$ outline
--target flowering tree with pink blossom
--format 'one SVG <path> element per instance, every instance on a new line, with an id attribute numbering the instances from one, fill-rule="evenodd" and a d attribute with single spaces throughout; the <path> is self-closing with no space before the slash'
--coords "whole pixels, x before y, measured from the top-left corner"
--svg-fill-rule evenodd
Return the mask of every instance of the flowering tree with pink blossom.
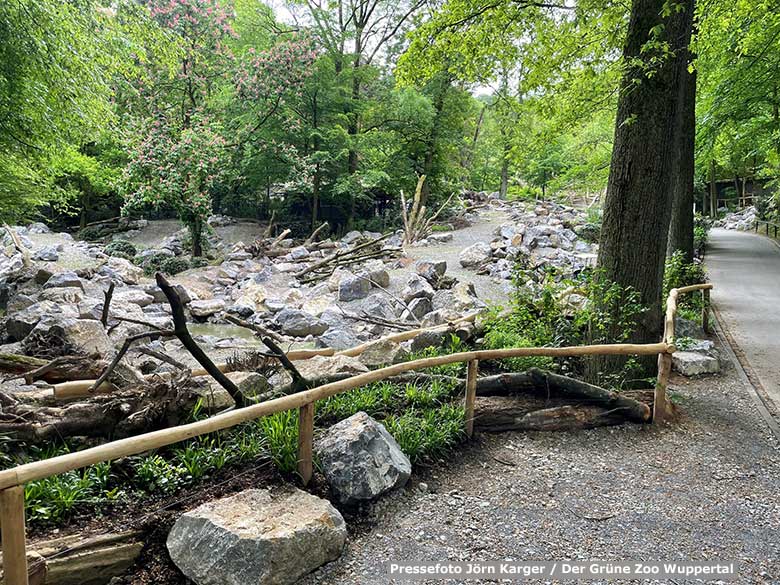
<path id="1" fill-rule="evenodd" d="M 203 232 L 212 208 L 211 194 L 215 187 L 228 181 L 230 176 L 224 139 L 213 125 L 196 121 L 189 127 L 181 131 L 172 130 L 156 120 L 147 130 L 145 137 L 137 146 L 125 171 L 126 195 L 125 211 L 129 213 L 147 207 L 159 208 L 164 205 L 173 208 L 191 234 L 191 254 L 196 257 L 202 255 Z"/>

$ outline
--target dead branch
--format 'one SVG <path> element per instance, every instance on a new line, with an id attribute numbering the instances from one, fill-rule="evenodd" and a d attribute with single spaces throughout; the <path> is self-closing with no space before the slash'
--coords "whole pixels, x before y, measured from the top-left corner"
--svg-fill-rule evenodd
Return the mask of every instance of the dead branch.
<path id="1" fill-rule="evenodd" d="M 113 360 L 93 384 L 89 389 L 90 394 L 96 392 L 105 381 L 107 381 L 121 360 L 130 348 L 133 343 L 139 340 L 155 336 L 160 336 L 171 337 L 175 335 L 175 331 L 165 330 L 162 331 L 158 330 L 138 334 L 128 337 L 124 341 L 122 346 L 115 356 Z"/>
<path id="2" fill-rule="evenodd" d="M 115 288 L 115 283 L 112 281 L 110 284 L 108 289 L 104 293 L 104 303 L 102 309 L 101 320 L 102 325 L 103 323 L 104 328 L 108 328 L 108 323 L 110 310 L 110 306 L 113 295 Z"/>
<path id="3" fill-rule="evenodd" d="M 22 243 L 16 232 L 6 223 L 4 223 L 4 227 L 8 234 L 11 239 L 15 249 L 20 253 L 22 257 L 23 265 L 26 267 L 30 266 L 31 263 L 29 251 Z"/>
<path id="4" fill-rule="evenodd" d="M 280 342 L 284 342 L 284 338 L 277 333 L 257 324 L 250 323 L 232 315 L 226 315 L 225 319 L 229 322 L 238 326 L 249 329 L 262 336 L 269 337 L 275 341 Z"/>
<path id="5" fill-rule="evenodd" d="M 295 274 L 296 278 L 300 278 L 308 273 L 313 272 L 321 268 L 329 265 L 337 261 L 346 257 L 352 257 L 357 256 L 357 252 L 361 251 L 371 246 L 378 244 L 391 236 L 393 234 L 389 233 L 347 250 L 341 250 L 322 260 L 311 265 Z"/>
<path id="6" fill-rule="evenodd" d="M 191 370 L 186 365 L 172 357 L 162 352 L 157 351 L 147 347 L 138 347 L 139 352 L 159 360 L 175 367 L 178 369 L 187 371 Z"/>
<path id="7" fill-rule="evenodd" d="M 188 329 L 182 301 L 178 293 L 161 273 L 157 271 L 156 280 L 158 285 L 166 296 L 171 308 L 174 326 L 173 334 L 177 337 L 194 358 L 233 398 L 237 404 L 244 404 L 244 398 L 237 386 L 216 366 L 192 337 Z"/>
<path id="8" fill-rule="evenodd" d="M 314 242 L 319 234 L 325 227 L 329 226 L 328 222 L 325 221 L 311 233 L 311 235 L 304 241 L 303 246 L 307 246 Z"/>
<path id="9" fill-rule="evenodd" d="M 298 370 L 280 347 L 270 338 L 267 337 L 262 339 L 263 343 L 273 352 L 272 356 L 276 358 L 290 374 L 292 378 L 292 383 L 289 393 L 295 393 L 308 388 L 310 383 L 306 378 L 302 376 Z"/>

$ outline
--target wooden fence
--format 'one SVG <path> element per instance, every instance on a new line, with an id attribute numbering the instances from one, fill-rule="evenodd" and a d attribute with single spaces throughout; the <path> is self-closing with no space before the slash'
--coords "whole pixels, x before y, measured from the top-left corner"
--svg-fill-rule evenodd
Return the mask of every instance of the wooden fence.
<path id="1" fill-rule="evenodd" d="M 343 392 L 404 373 L 442 365 L 464 362 L 468 364 L 465 397 L 465 420 L 467 436 L 472 437 L 477 377 L 479 361 L 531 356 L 562 357 L 604 355 L 658 355 L 658 375 L 654 399 L 653 420 L 657 422 L 665 419 L 669 413 L 666 392 L 671 368 L 671 355 L 674 351 L 674 319 L 679 295 L 700 290 L 704 300 L 703 325 L 708 330 L 708 311 L 710 283 L 671 290 L 668 298 L 663 340 L 653 344 L 621 344 L 560 347 L 523 348 L 470 351 L 400 363 L 294 394 L 238 409 L 195 422 L 119 440 L 80 451 L 21 465 L 0 472 L 0 533 L 2 543 L 5 585 L 28 585 L 25 526 L 24 485 L 29 482 L 43 479 L 91 465 L 127 457 L 180 442 L 198 436 L 230 428 L 242 423 L 276 413 L 298 408 L 299 426 L 299 456 L 298 471 L 305 484 L 311 479 L 313 465 L 313 422 L 316 402 Z"/>

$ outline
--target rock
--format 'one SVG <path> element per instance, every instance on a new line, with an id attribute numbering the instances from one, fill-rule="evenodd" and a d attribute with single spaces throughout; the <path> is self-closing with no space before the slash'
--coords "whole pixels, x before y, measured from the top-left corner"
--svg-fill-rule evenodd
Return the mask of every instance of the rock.
<path id="1" fill-rule="evenodd" d="M 385 295 L 377 293 L 366 298 L 362 305 L 362 310 L 372 317 L 377 317 L 392 320 L 398 318 L 393 304 Z"/>
<path id="2" fill-rule="evenodd" d="M 717 373 L 720 371 L 720 364 L 717 358 L 707 355 L 691 351 L 679 351 L 672 354 L 672 361 L 673 369 L 684 376 L 692 376 Z"/>
<path id="3" fill-rule="evenodd" d="M 126 284 L 130 285 L 134 285 L 138 284 L 144 275 L 142 268 L 136 266 L 126 259 L 112 256 L 107 259 L 106 263 L 98 270 L 98 274 L 111 278 L 115 280 L 120 280 Z"/>
<path id="4" fill-rule="evenodd" d="M 59 260 L 59 253 L 58 246 L 51 245 L 49 246 L 45 246 L 38 250 L 33 256 L 34 260 L 50 262 L 55 262 Z"/>
<path id="5" fill-rule="evenodd" d="M 337 355 L 333 356 L 315 356 L 311 358 L 303 360 L 297 360 L 293 362 L 296 367 L 304 378 L 311 379 L 336 376 L 342 374 L 354 375 L 367 372 L 368 368 L 356 358 L 342 355 Z"/>
<path id="6" fill-rule="evenodd" d="M 424 298 L 414 298 L 409 304 L 409 310 L 404 311 L 401 316 L 401 320 L 412 320 L 413 317 L 419 320 L 429 313 L 433 311 L 433 305 L 431 299 L 423 297 Z"/>
<path id="7" fill-rule="evenodd" d="M 339 557 L 347 538 L 346 524 L 340 514 L 328 501 L 294 488 L 282 491 L 253 489 L 204 504 L 180 517 L 173 526 L 166 543 L 171 558 L 184 575 L 199 585 L 288 585 L 322 565 Z"/>
<path id="8" fill-rule="evenodd" d="M 51 232 L 50 228 L 44 224 L 40 222 L 33 222 L 27 226 L 27 232 L 31 234 L 46 234 Z"/>
<path id="9" fill-rule="evenodd" d="M 599 241 L 601 229 L 599 225 L 590 223 L 586 223 L 575 227 L 574 230 L 577 235 L 588 242 L 595 243 Z"/>
<path id="10" fill-rule="evenodd" d="M 381 339 L 371 343 L 358 357 L 358 360 L 369 368 L 374 368 L 401 362 L 405 360 L 408 356 L 408 351 L 399 344 L 389 340 Z"/>
<path id="11" fill-rule="evenodd" d="M 226 375 L 238 388 L 241 394 L 249 398 L 254 398 L 269 392 L 272 388 L 267 378 L 259 373 L 255 372 L 231 372 Z"/>
<path id="12" fill-rule="evenodd" d="M 327 331 L 318 337 L 316 343 L 316 347 L 328 348 L 332 348 L 337 351 L 348 349 L 359 345 L 360 341 L 349 331 L 342 329 L 338 329 L 330 327 Z"/>
<path id="13" fill-rule="evenodd" d="M 453 234 L 448 232 L 443 233 L 435 233 L 430 235 L 427 239 L 435 243 L 444 243 L 449 242 L 453 240 Z"/>
<path id="14" fill-rule="evenodd" d="M 191 384 L 188 388 L 192 390 L 194 399 L 193 406 L 199 401 L 204 412 L 211 414 L 216 413 L 236 405 L 235 401 L 225 388 L 208 375 L 207 377 L 193 378 L 196 383 Z"/>
<path id="15" fill-rule="evenodd" d="M 401 296 L 406 303 L 410 303 L 413 299 L 424 298 L 431 299 L 434 295 L 434 290 L 428 281 L 417 274 L 413 274 L 409 278 L 407 285 L 402 291 Z"/>
<path id="16" fill-rule="evenodd" d="M 305 337 L 308 335 L 320 335 L 328 329 L 328 324 L 322 321 L 318 318 L 303 311 L 296 309 L 285 308 L 278 312 L 275 317 L 275 321 L 280 327 L 283 334 L 299 337 Z"/>
<path id="17" fill-rule="evenodd" d="M 4 253 L 0 252 L 0 284 L 14 279 L 24 271 L 24 262 L 22 254 L 17 253 L 7 257 Z"/>
<path id="18" fill-rule="evenodd" d="M 290 260 L 302 260 L 310 256 L 310 252 L 303 246 L 299 246 L 290 250 L 289 255 Z"/>
<path id="19" fill-rule="evenodd" d="M 145 293 L 153 297 L 154 303 L 168 304 L 167 298 L 161 289 L 155 284 L 143 285 L 142 289 Z M 187 305 L 193 300 L 198 298 L 196 294 L 180 284 L 171 283 L 172 287 L 178 294 L 183 304 Z"/>
<path id="20" fill-rule="evenodd" d="M 478 242 L 461 251 L 459 257 L 459 261 L 462 267 L 475 268 L 488 261 L 492 255 L 492 249 L 490 245 L 484 242 Z"/>
<path id="21" fill-rule="evenodd" d="M 443 345 L 448 335 L 445 331 L 424 331 L 416 336 L 411 342 L 410 347 L 411 351 L 416 353 L 430 347 L 439 347 Z"/>
<path id="22" fill-rule="evenodd" d="M 204 318 L 225 310 L 226 302 L 222 299 L 209 299 L 207 300 L 197 300 L 193 301 L 189 304 L 189 308 L 192 315 L 196 317 Z"/>
<path id="23" fill-rule="evenodd" d="M 349 274 L 342 277 L 339 283 L 338 292 L 338 301 L 347 302 L 365 298 L 370 294 L 371 288 L 371 282 L 365 277 L 361 277 Z"/>
<path id="24" fill-rule="evenodd" d="M 353 505 L 372 500 L 392 490 L 403 487 L 411 476 L 411 463 L 385 427 L 363 412 L 358 413 L 330 427 L 324 437 L 316 443 L 315 448 L 320 460 L 323 472 L 333 493 L 342 504 Z"/>
<path id="25" fill-rule="evenodd" d="M 45 317 L 54 316 L 60 316 L 63 318 L 75 318 L 79 317 L 79 313 L 77 309 L 70 305 L 63 305 L 50 301 L 40 301 L 20 311 L 9 314 L 6 323 L 6 330 L 9 336 L 16 341 L 20 341 L 27 337 L 41 320 Z"/>
<path id="26" fill-rule="evenodd" d="M 361 232 L 354 230 L 347 233 L 340 241 L 345 244 L 350 245 L 355 243 L 363 237 Z"/>
<path id="27" fill-rule="evenodd" d="M 437 284 L 445 274 L 447 269 L 447 265 L 446 261 L 419 261 L 415 263 L 415 269 L 416 273 L 424 278 L 433 285 Z"/>
<path id="28" fill-rule="evenodd" d="M 82 280 L 75 272 L 69 271 L 53 274 L 44 284 L 44 288 L 76 287 L 84 291 L 84 285 Z"/>
<path id="29" fill-rule="evenodd" d="M 390 284 L 390 276 L 383 262 L 378 259 L 373 259 L 364 264 L 361 271 L 363 276 L 364 276 L 374 285 L 383 288 L 387 288 Z"/>
<path id="30" fill-rule="evenodd" d="M 685 337 L 699 339 L 706 337 L 706 334 L 701 326 L 697 323 L 679 316 L 675 316 L 675 337 L 680 338 Z"/>
<path id="31" fill-rule="evenodd" d="M 119 290 L 113 294 L 111 306 L 113 307 L 115 303 L 120 304 L 134 304 L 140 307 L 145 307 L 154 303 L 155 301 L 154 297 L 148 294 L 141 289 L 137 288 L 127 288 L 129 289 Z"/>
<path id="32" fill-rule="evenodd" d="M 100 321 L 86 319 L 66 318 L 47 316 L 40 320 L 25 339 L 25 344 L 35 337 L 42 340 L 61 343 L 78 348 L 86 354 L 98 353 L 103 356 L 112 356 L 114 352 L 114 347 Z"/>

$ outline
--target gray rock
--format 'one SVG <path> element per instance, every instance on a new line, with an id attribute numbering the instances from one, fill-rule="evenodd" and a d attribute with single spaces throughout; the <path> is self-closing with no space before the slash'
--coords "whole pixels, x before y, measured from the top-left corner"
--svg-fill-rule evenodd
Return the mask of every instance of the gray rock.
<path id="1" fill-rule="evenodd" d="M 84 285 L 82 279 L 74 272 L 68 271 L 55 274 L 48 279 L 44 285 L 44 288 L 77 287 L 84 291 Z"/>
<path id="2" fill-rule="evenodd" d="M 362 309 L 369 315 L 374 317 L 378 317 L 391 320 L 397 318 L 395 306 L 384 294 L 376 293 L 366 298 L 362 305 Z"/>
<path id="3" fill-rule="evenodd" d="M 376 259 L 370 260 L 363 265 L 361 272 L 370 282 L 372 284 L 379 287 L 386 288 L 390 285 L 390 277 L 389 273 L 386 269 L 384 264 L 381 260 Z"/>
<path id="4" fill-rule="evenodd" d="M 99 321 L 94 320 L 70 318 L 63 318 L 59 316 L 47 316 L 40 320 L 25 339 L 25 343 L 35 337 L 44 340 L 58 339 L 67 344 L 81 349 L 84 353 L 89 354 L 96 352 L 103 356 L 112 356 L 114 352 L 114 347 L 103 326 Z"/>
<path id="5" fill-rule="evenodd" d="M 342 504 L 352 505 L 372 500 L 387 492 L 404 486 L 411 475 L 411 463 L 401 450 L 398 444 L 382 425 L 363 412 L 358 413 L 330 427 L 324 437 L 316 443 L 316 451 L 320 459 L 323 472 L 333 493 Z"/>
<path id="6" fill-rule="evenodd" d="M 143 269 L 133 264 L 129 261 L 123 258 L 117 257 L 109 257 L 104 265 L 98 270 L 98 274 L 111 278 L 114 280 L 119 280 L 129 285 L 137 285 L 144 276 Z"/>
<path id="7" fill-rule="evenodd" d="M 446 261 L 428 261 L 422 260 L 415 263 L 415 269 L 416 273 L 426 279 L 430 284 L 436 285 L 445 274 L 447 269 L 447 265 Z"/>
<path id="8" fill-rule="evenodd" d="M 363 237 L 361 232 L 353 230 L 347 233 L 340 241 L 345 244 L 350 245 L 355 243 Z"/>
<path id="9" fill-rule="evenodd" d="M 404 320 L 409 320 L 413 317 L 419 320 L 429 313 L 433 311 L 433 305 L 431 299 L 423 297 L 424 298 L 414 298 L 409 304 L 409 310 L 405 310 L 402 314 L 401 318 Z"/>
<path id="10" fill-rule="evenodd" d="M 367 278 L 349 274 L 342 276 L 338 286 L 338 301 L 347 302 L 365 298 L 370 294 L 371 288 L 371 283 Z"/>
<path id="11" fill-rule="evenodd" d="M 447 333 L 440 331 L 424 331 L 411 340 L 410 348 L 412 352 L 418 352 L 429 347 L 439 347 L 443 345 L 447 337 Z"/>
<path id="12" fill-rule="evenodd" d="M 59 252 L 58 247 L 62 246 L 48 245 L 50 246 L 45 246 L 38 250 L 33 256 L 34 260 L 50 262 L 55 262 L 59 260 Z"/>
<path id="13" fill-rule="evenodd" d="M 364 373 L 368 371 L 367 367 L 356 358 L 342 355 L 337 355 L 333 356 L 315 356 L 311 358 L 303 360 L 297 360 L 293 362 L 296 367 L 303 377 L 311 380 L 320 377 L 331 377 L 343 374 L 354 375 Z"/>
<path id="14" fill-rule="evenodd" d="M 203 318 L 224 311 L 226 305 L 224 299 L 210 299 L 206 300 L 197 300 L 190 302 L 189 307 L 190 311 L 193 316 Z"/>
<path id="15" fill-rule="evenodd" d="M 409 278 L 407 285 L 402 291 L 401 296 L 406 303 L 410 303 L 413 299 L 424 298 L 431 299 L 434 295 L 434 290 L 428 281 L 417 274 L 413 274 Z"/>
<path id="16" fill-rule="evenodd" d="M 679 338 L 682 337 L 687 337 L 696 339 L 700 339 L 706 337 L 706 334 L 701 326 L 697 323 L 679 316 L 675 316 L 675 336 Z"/>
<path id="17" fill-rule="evenodd" d="M 478 242 L 461 251 L 459 258 L 459 262 L 462 267 L 474 268 L 479 266 L 488 261 L 491 257 L 493 252 L 491 247 L 488 243 L 482 242 Z"/>
<path id="18" fill-rule="evenodd" d="M 430 235 L 427 239 L 435 243 L 444 243 L 449 242 L 453 240 L 453 234 L 448 232 L 441 233 L 434 233 Z"/>
<path id="19" fill-rule="evenodd" d="M 310 253 L 304 246 L 300 246 L 290 250 L 289 255 L 290 260 L 301 260 L 309 257 Z"/>
<path id="20" fill-rule="evenodd" d="M 346 524 L 340 514 L 328 501 L 294 488 L 278 492 L 255 489 L 243 491 L 233 496 L 206 503 L 180 517 L 169 534 L 166 544 L 171 558 L 182 573 L 198 585 L 288 585 L 322 565 L 339 557 L 347 538 Z"/>
<path id="21" fill-rule="evenodd" d="M 0 283 L 7 282 L 14 279 L 24 271 L 24 261 L 22 255 L 17 253 L 10 256 L 10 257 L 0 252 Z"/>
<path id="22" fill-rule="evenodd" d="M 357 346 L 360 342 L 350 331 L 343 329 L 338 329 L 330 327 L 327 331 L 318 337 L 316 343 L 316 347 L 331 348 L 337 351 L 348 349 Z"/>
<path id="23" fill-rule="evenodd" d="M 408 352 L 404 347 L 397 343 L 386 339 L 382 339 L 372 342 L 358 357 L 359 361 L 370 368 L 374 368 L 401 362 L 405 360 L 408 356 Z"/>
<path id="24" fill-rule="evenodd" d="M 155 302 L 155 298 L 139 288 L 126 288 L 128 289 L 119 290 L 113 294 L 112 307 L 115 303 L 120 304 L 134 304 L 143 307 L 149 306 Z"/>
<path id="25" fill-rule="evenodd" d="M 691 351 L 679 351 L 672 354 L 672 361 L 673 369 L 684 376 L 692 376 L 717 373 L 720 371 L 720 364 L 718 358 L 704 354 Z"/>
<path id="26" fill-rule="evenodd" d="M 50 228 L 44 224 L 40 222 L 33 222 L 27 226 L 27 232 L 31 234 L 46 234 L 51 232 Z"/>
<path id="27" fill-rule="evenodd" d="M 27 337 L 39 322 L 47 315 L 55 314 L 59 311 L 60 307 L 57 303 L 50 301 L 40 301 L 22 310 L 10 313 L 6 321 L 6 330 L 9 336 L 16 341 L 20 341 Z M 69 316 L 78 316 L 75 312 Z"/>
<path id="28" fill-rule="evenodd" d="M 314 316 L 301 310 L 285 308 L 276 313 L 275 320 L 280 327 L 283 334 L 299 337 L 304 337 L 308 335 L 320 335 L 328 329 L 328 324 Z"/>

